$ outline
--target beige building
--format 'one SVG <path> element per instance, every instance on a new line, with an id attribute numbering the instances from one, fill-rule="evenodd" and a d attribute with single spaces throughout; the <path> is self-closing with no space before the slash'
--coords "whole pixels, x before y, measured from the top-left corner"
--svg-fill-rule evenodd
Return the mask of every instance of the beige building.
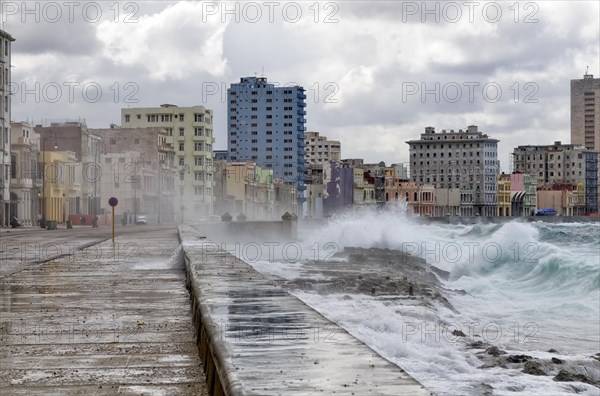
<path id="1" fill-rule="evenodd" d="M 0 227 L 9 226 L 10 216 L 10 192 L 11 172 L 10 168 L 11 160 L 11 144 L 10 131 L 11 127 L 10 123 L 11 119 L 11 97 L 10 93 L 11 73 L 11 44 L 15 39 L 11 35 L 0 29 Z"/>
<path id="2" fill-rule="evenodd" d="M 334 141 L 328 140 L 326 136 L 322 136 L 317 132 L 309 132 L 305 132 L 305 139 L 306 160 L 308 165 L 321 164 L 330 160 L 337 161 L 341 160 L 341 143 L 338 141 Z"/>
<path id="3" fill-rule="evenodd" d="M 132 215 L 133 222 L 139 214 L 146 215 L 149 222 L 156 223 L 179 221 L 179 216 L 175 215 L 176 209 L 176 201 L 181 197 L 176 194 L 176 181 L 181 177 L 174 163 L 175 151 L 164 128 L 118 128 L 114 127 L 109 129 L 93 129 L 93 133 L 101 138 L 102 154 L 100 160 L 102 178 L 100 186 L 101 196 L 101 206 L 104 211 L 111 211 L 107 203 L 109 198 L 113 196 L 119 199 L 119 213 L 127 212 Z"/>
<path id="4" fill-rule="evenodd" d="M 587 148 L 600 152 L 600 79 L 596 78 L 586 72 L 582 79 L 577 79 L 571 80 L 571 144 L 583 145 Z"/>
<path id="5" fill-rule="evenodd" d="M 250 220 L 279 220 L 285 212 L 293 213 L 295 209 L 295 197 L 296 191 L 295 186 L 273 179 L 273 170 L 260 167 L 251 161 L 243 162 L 237 162 L 215 161 L 215 214 L 222 215 L 227 212 L 234 218 L 242 213 Z"/>
<path id="6" fill-rule="evenodd" d="M 121 125 L 125 128 L 143 128 L 156 127 L 165 129 L 168 137 L 167 143 L 173 144 L 175 151 L 175 168 L 180 172 L 181 180 L 179 197 L 176 206 L 185 208 L 189 211 L 203 217 L 213 213 L 213 157 L 213 144 L 215 140 L 213 136 L 213 111 L 202 106 L 180 107 L 170 104 L 164 104 L 159 107 L 141 108 L 127 108 L 121 110 Z"/>
<path id="7" fill-rule="evenodd" d="M 39 135 L 35 132 L 30 124 L 23 122 L 11 123 L 11 178 L 10 193 L 11 207 L 10 211 L 12 216 L 15 216 L 21 220 L 23 224 L 27 226 L 36 225 L 37 217 L 40 210 L 37 206 L 37 196 L 41 188 L 41 178 L 37 179 L 37 162 L 39 142 Z"/>

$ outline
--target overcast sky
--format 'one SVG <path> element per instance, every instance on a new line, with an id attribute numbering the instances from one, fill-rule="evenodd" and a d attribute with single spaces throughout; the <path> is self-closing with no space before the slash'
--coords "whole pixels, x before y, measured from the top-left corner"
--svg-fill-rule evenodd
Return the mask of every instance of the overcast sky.
<path id="1" fill-rule="evenodd" d="M 499 152 L 502 170 L 509 171 L 508 157 L 514 146 L 521 144 L 550 144 L 556 140 L 570 142 L 570 79 L 582 78 L 587 66 L 597 78 L 600 73 L 600 9 L 597 1 L 475 2 L 402 2 L 398 1 L 288 2 L 92 2 L 1 2 L 2 27 L 16 39 L 12 47 L 13 121 L 48 122 L 52 120 L 85 119 L 89 127 L 97 128 L 120 122 L 121 107 L 149 107 L 171 102 L 180 106 L 203 105 L 215 110 L 215 148 L 226 149 L 226 87 L 243 76 L 264 75 L 272 82 L 303 85 L 307 91 L 307 128 L 342 142 L 342 156 L 389 163 L 408 161 L 408 146 L 404 141 L 417 138 L 426 126 L 457 130 L 473 124 L 500 141 Z"/>

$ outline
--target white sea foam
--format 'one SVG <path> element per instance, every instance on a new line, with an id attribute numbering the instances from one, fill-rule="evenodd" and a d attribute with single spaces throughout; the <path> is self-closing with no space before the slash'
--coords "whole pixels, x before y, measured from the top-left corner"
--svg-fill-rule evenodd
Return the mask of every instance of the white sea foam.
<path id="1" fill-rule="evenodd" d="M 295 295 L 403 368 L 434 392 L 449 395 L 482 393 L 484 384 L 492 385 L 494 394 L 540 395 L 581 394 L 598 395 L 598 388 L 582 383 L 554 382 L 551 376 L 532 376 L 514 369 L 498 368 L 480 369 L 482 363 L 474 354 L 479 351 L 470 349 L 440 329 L 450 324 L 512 353 L 526 353 L 534 357 L 549 358 L 546 351 L 550 348 L 558 349 L 563 359 L 589 359 L 590 355 L 599 352 L 600 338 L 600 225 L 596 223 L 561 224 L 513 222 L 502 224 L 453 225 L 416 223 L 398 213 L 377 213 L 361 213 L 335 219 L 324 226 L 302 232 L 304 258 L 310 259 L 314 252 L 308 247 L 334 245 L 339 251 L 345 247 L 386 248 L 416 253 L 432 264 L 450 272 L 450 279 L 444 283 L 447 288 L 466 290 L 468 295 L 450 294 L 449 300 L 459 313 L 455 313 L 443 307 L 428 308 L 403 303 L 399 300 L 378 298 L 364 295 L 331 294 L 325 295 L 296 291 Z M 254 264 L 257 270 L 277 275 L 287 279 L 318 277 L 318 273 L 310 275 L 300 264 L 283 262 Z M 329 255 L 330 251 L 323 251 L 322 256 Z"/>

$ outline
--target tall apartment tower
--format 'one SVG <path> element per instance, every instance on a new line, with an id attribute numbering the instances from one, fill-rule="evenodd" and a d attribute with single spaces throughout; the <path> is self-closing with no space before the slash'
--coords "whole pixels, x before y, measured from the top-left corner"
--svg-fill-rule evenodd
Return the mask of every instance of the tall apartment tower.
<path id="1" fill-rule="evenodd" d="M 586 73 L 582 79 L 571 80 L 571 144 L 580 145 L 584 145 L 586 148 L 600 152 L 600 79 Z"/>
<path id="2" fill-rule="evenodd" d="M 264 168 L 273 169 L 273 178 L 297 185 L 298 201 L 303 202 L 305 159 L 305 117 L 306 97 L 304 88 L 300 86 L 286 87 L 276 87 L 264 77 L 242 77 L 239 83 L 233 83 L 228 90 L 228 160 L 232 162 L 252 161 Z"/>
<path id="3" fill-rule="evenodd" d="M 11 44 L 15 39 L 11 35 L 0 29 L 0 227 L 9 225 L 10 217 L 10 186 L 11 176 L 10 172 L 11 156 L 11 139 L 10 135 L 11 123 L 11 97 L 10 93 L 11 71 Z"/>
<path id="4" fill-rule="evenodd" d="M 477 126 L 470 126 L 464 131 L 444 130 L 440 133 L 436 133 L 434 127 L 427 127 L 419 140 L 413 140 L 405 142 L 410 145 L 410 172 L 411 180 L 418 183 L 434 184 L 437 189 L 460 188 L 460 206 L 461 216 L 495 216 L 497 211 L 497 176 L 499 172 L 499 163 L 497 155 L 497 140 L 489 137 L 478 130 Z"/>
<path id="5" fill-rule="evenodd" d="M 213 202 L 213 146 L 214 140 L 213 129 L 213 111 L 202 106 L 180 107 L 170 104 L 164 104 L 159 107 L 143 108 L 126 108 L 121 110 L 121 125 L 125 128 L 164 128 L 167 133 L 167 144 L 173 144 L 175 151 L 175 166 L 179 173 L 179 210 L 205 217 L 212 214 Z"/>

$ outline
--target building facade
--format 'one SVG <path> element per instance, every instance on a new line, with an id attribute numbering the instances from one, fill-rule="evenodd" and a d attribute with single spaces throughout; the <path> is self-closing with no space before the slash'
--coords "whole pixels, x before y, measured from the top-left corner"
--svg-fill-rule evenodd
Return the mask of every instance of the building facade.
<path id="1" fill-rule="evenodd" d="M 183 206 L 191 213 L 204 217 L 213 213 L 213 190 L 214 186 L 213 175 L 213 145 L 215 140 L 213 130 L 213 111 L 202 106 L 180 107 L 170 104 L 164 104 L 159 107 L 141 108 L 127 108 L 121 110 L 121 127 L 126 128 L 163 128 L 166 132 L 167 139 L 165 144 L 171 144 L 175 151 L 175 168 L 179 170 L 181 179 L 180 189 L 181 203 L 177 206 Z"/>
<path id="2" fill-rule="evenodd" d="M 10 92 L 11 76 L 11 49 L 12 43 L 15 39 L 11 35 L 0 29 L 0 227 L 9 225 L 11 215 L 10 210 L 11 201 L 10 196 L 11 171 L 10 167 L 11 163 L 11 139 L 10 134 L 11 124 L 11 96 Z"/>
<path id="3" fill-rule="evenodd" d="M 510 175 L 502 173 L 502 174 L 498 176 L 498 209 L 497 216 L 502 217 L 511 217 L 511 188 Z"/>
<path id="4" fill-rule="evenodd" d="M 18 123 L 11 123 L 11 177 L 10 196 L 11 203 L 10 214 L 20 219 L 24 225 L 29 226 L 37 225 L 37 216 L 40 210 L 37 206 L 38 196 L 41 186 L 41 179 L 37 179 L 37 164 L 39 141 L 39 135 L 34 132 L 33 128 L 30 124 L 23 122 Z"/>
<path id="5" fill-rule="evenodd" d="M 100 184 L 101 198 L 101 207 L 103 212 L 109 211 L 108 199 L 113 196 L 118 198 L 121 211 L 127 210 L 129 214 L 133 214 L 133 222 L 139 214 L 145 214 L 151 223 L 171 222 L 180 220 L 175 218 L 176 202 L 183 197 L 181 193 L 177 195 L 175 180 L 181 181 L 182 176 L 175 165 L 175 151 L 164 128 L 118 128 L 114 127 L 109 129 L 92 129 L 93 133 L 101 138 L 102 144 L 102 154 L 100 160 L 102 179 Z"/>
<path id="6" fill-rule="evenodd" d="M 326 136 L 321 136 L 319 132 L 315 132 L 307 131 L 304 138 L 306 153 L 306 160 L 307 166 L 321 165 L 325 162 L 332 161 L 337 161 L 341 160 L 341 143 L 337 141 L 328 140 Z"/>
<path id="7" fill-rule="evenodd" d="M 434 127 L 427 127 L 419 140 L 413 140 L 406 142 L 410 147 L 410 172 L 411 180 L 418 183 L 433 184 L 436 189 L 447 188 L 459 188 L 461 192 L 460 211 L 460 216 L 495 216 L 497 212 L 497 176 L 499 172 L 499 163 L 497 153 L 497 146 L 498 140 L 490 138 L 478 130 L 477 126 L 470 126 L 464 131 L 444 130 L 440 133 L 436 133 Z"/>
<path id="8" fill-rule="evenodd" d="M 397 178 L 390 180 L 386 180 L 386 185 L 385 200 L 388 205 L 404 203 L 406 206 L 407 215 L 414 215 L 430 217 L 435 215 L 436 203 L 436 188 L 431 184 L 425 184 L 410 182 Z"/>
<path id="9" fill-rule="evenodd" d="M 595 78 L 586 72 L 582 79 L 577 79 L 571 80 L 571 143 L 577 145 L 583 145 L 587 148 L 600 152 L 600 78 Z"/>
<path id="10" fill-rule="evenodd" d="M 513 150 L 513 167 L 515 172 L 527 174 L 536 180 L 538 188 L 543 189 L 551 188 L 555 185 L 568 185 L 575 186 L 579 183 L 583 184 L 583 192 L 586 201 L 585 205 L 587 213 L 593 213 L 598 211 L 598 152 L 587 148 L 583 145 L 569 144 L 562 144 L 559 140 L 550 145 L 529 145 L 519 146 Z"/>
<path id="11" fill-rule="evenodd" d="M 97 176 L 94 173 L 102 149 L 99 137 L 92 134 L 83 121 L 68 121 L 64 122 L 53 122 L 46 126 L 42 125 L 36 125 L 34 129 L 36 133 L 40 135 L 40 151 L 67 152 L 74 152 L 75 158 L 70 157 L 78 167 L 77 172 L 82 175 L 80 189 L 79 212 L 75 214 L 97 214 L 99 210 L 99 197 L 98 184 L 95 180 Z"/>
<path id="12" fill-rule="evenodd" d="M 40 151 L 38 154 L 38 162 L 42 164 L 40 167 L 42 182 L 41 194 L 39 196 L 39 202 L 38 207 L 41 207 L 40 219 L 56 221 L 58 223 L 64 223 L 73 214 L 79 214 L 81 206 L 81 187 L 82 177 L 75 152 L 71 151 Z"/>
<path id="13" fill-rule="evenodd" d="M 304 88 L 300 86 L 286 87 L 277 87 L 262 77 L 242 77 L 239 83 L 232 83 L 227 92 L 228 108 L 227 112 L 228 160 L 232 162 L 252 161 L 261 167 L 272 170 L 274 179 L 278 179 L 286 183 L 293 183 L 297 189 L 299 203 L 304 202 L 305 145 L 306 97 Z"/>

